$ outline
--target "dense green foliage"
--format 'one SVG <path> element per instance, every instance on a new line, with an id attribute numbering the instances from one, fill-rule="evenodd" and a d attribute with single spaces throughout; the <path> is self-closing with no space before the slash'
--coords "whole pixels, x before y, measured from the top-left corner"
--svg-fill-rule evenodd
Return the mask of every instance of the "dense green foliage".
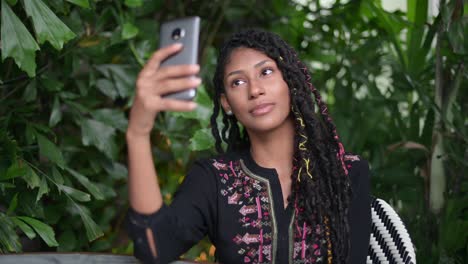
<path id="1" fill-rule="evenodd" d="M 158 117 L 153 138 L 157 167 L 164 197 L 168 203 L 192 160 L 213 153 L 213 142 L 209 127 L 211 79 L 216 47 L 232 32 L 242 28 L 256 26 L 277 32 L 298 50 L 302 59 L 311 66 L 313 81 L 328 102 L 346 149 L 361 154 L 371 162 L 373 194 L 389 201 L 403 217 L 416 247 L 419 263 L 468 263 L 468 183 L 466 173 L 468 166 L 468 72 L 465 65 L 468 60 L 468 5 L 461 0 L 442 0 L 437 16 L 428 16 L 428 0 L 408 0 L 407 12 L 387 12 L 374 0 L 340 1 L 323 7 L 318 1 L 248 1 L 50 0 L 1 0 L 0 127 L 0 252 L 41 251 L 103 251 L 129 254 L 132 249 L 122 225 L 125 212 L 128 206 L 126 188 L 127 169 L 124 135 L 137 72 L 157 46 L 159 22 L 172 18 L 198 14 L 202 19 L 200 60 L 205 83 L 196 99 L 200 106 L 195 112 L 182 114 L 166 113 Z M 208 241 L 204 241 L 187 253 L 186 258 L 212 259 Z"/>

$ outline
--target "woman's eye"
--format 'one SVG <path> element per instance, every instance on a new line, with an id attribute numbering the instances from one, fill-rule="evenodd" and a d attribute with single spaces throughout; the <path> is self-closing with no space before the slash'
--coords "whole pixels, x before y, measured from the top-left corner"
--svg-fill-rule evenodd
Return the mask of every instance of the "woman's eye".
<path id="1" fill-rule="evenodd" d="M 273 71 L 273 70 L 269 68 L 265 68 L 267 69 L 262 70 L 262 75 L 269 75 L 274 72 Z"/>
<path id="2" fill-rule="evenodd" d="M 243 81 L 238 79 L 233 81 L 232 82 L 232 86 L 235 86 L 233 87 L 238 86 L 239 86 L 245 82 Z"/>

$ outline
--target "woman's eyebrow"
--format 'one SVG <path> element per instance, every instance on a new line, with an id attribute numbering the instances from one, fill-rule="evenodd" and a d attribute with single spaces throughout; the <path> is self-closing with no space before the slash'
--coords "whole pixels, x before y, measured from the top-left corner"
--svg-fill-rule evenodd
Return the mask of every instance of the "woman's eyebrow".
<path id="1" fill-rule="evenodd" d="M 259 62 L 254 65 L 254 68 L 257 68 L 261 66 L 270 61 L 272 60 L 266 59 L 264 60 Z M 241 70 L 235 70 L 237 71 L 233 71 L 227 74 L 226 78 L 232 75 L 238 74 L 244 72 Z"/>
<path id="2" fill-rule="evenodd" d="M 271 61 L 268 59 L 264 59 L 266 60 L 261 61 L 253 66 L 256 68 L 257 68 L 265 64 L 265 63 Z"/>

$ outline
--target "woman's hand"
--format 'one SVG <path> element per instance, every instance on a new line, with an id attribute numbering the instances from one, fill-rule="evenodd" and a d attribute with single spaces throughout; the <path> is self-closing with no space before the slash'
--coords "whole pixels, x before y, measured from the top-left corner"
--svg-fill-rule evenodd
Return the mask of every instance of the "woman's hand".
<path id="1" fill-rule="evenodd" d="M 149 136 L 154 124 L 155 116 L 162 111 L 190 111 L 196 108 L 196 103 L 189 101 L 185 101 L 173 99 L 168 99 L 161 97 L 165 94 L 182 91 L 196 87 L 201 84 L 201 79 L 193 76 L 199 73 L 199 65 L 177 65 L 164 67 L 160 67 L 161 62 L 171 55 L 180 51 L 182 48 L 182 44 L 175 44 L 160 49 L 154 53 L 147 63 L 140 72 L 136 81 L 136 95 L 130 112 L 128 129 L 127 130 L 127 136 Z"/>

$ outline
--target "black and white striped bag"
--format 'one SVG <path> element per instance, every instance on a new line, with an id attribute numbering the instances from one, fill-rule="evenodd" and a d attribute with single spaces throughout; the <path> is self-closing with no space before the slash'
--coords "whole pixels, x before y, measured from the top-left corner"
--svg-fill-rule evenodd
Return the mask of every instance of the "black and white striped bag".
<path id="1" fill-rule="evenodd" d="M 392 207 L 385 201 L 377 198 L 373 198 L 371 206 L 372 218 L 372 227 L 368 255 L 366 264 L 398 264 L 402 263 L 407 264 L 416 264 L 416 257 L 414 248 L 409 235 L 403 223 L 398 215 Z"/>

